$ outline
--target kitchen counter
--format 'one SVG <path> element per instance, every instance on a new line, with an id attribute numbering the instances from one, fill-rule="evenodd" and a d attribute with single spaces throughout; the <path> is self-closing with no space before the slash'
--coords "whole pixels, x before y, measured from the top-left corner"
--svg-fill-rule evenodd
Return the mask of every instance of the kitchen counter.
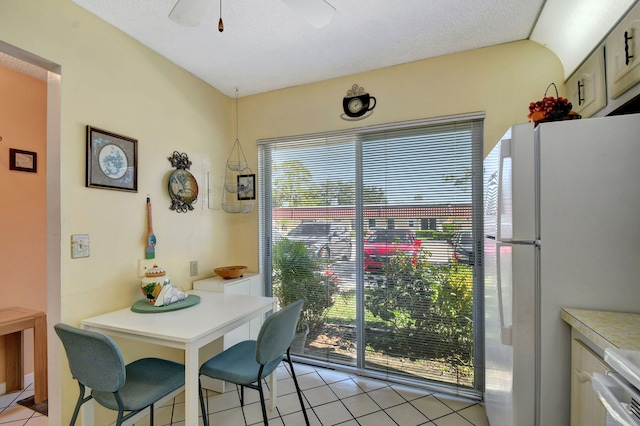
<path id="1" fill-rule="evenodd" d="M 636 314 L 602 311 L 563 308 L 561 314 L 562 319 L 569 324 L 575 330 L 583 335 L 598 347 L 600 353 L 603 353 L 605 348 L 611 347 L 634 350 L 640 350 L 640 314 Z"/>
<path id="2" fill-rule="evenodd" d="M 587 424 L 610 424 L 607 420 L 607 412 L 593 386 L 592 379 L 595 374 L 606 375 L 612 370 L 611 366 L 604 361 L 605 348 L 614 348 L 640 350 L 640 314 L 634 314 L 617 312 L 562 308 L 561 313 L 562 319 L 571 326 L 571 371 L 567 373 L 571 381 L 571 426 L 579 426 Z"/>

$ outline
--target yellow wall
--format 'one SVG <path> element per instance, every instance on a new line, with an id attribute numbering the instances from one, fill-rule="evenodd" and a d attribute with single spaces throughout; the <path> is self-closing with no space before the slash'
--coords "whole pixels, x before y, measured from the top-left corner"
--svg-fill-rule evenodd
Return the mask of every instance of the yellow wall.
<path id="1" fill-rule="evenodd" d="M 46 212 L 45 208 L 46 158 L 46 82 L 0 66 L 0 138 L 0 180 L 4 185 L 2 207 L 0 211 L 0 269 L 2 273 L 0 309 L 16 306 L 45 311 L 47 307 L 46 274 Z M 9 148 L 35 152 L 37 156 L 37 173 L 9 170 Z M 29 329 L 25 334 L 24 372 L 33 372 L 33 332 Z M 0 365 L 4 365 L 4 337 L 0 337 Z M 5 370 L 0 368 L 0 384 L 5 381 Z"/>
<path id="2" fill-rule="evenodd" d="M 55 0 L 28 2 L 10 0 L 0 3 L 0 40 L 36 54 L 62 66 L 62 141 L 61 168 L 62 230 L 63 320 L 75 323 L 84 317 L 127 305 L 139 297 L 137 259 L 143 258 L 147 228 L 145 199 L 148 193 L 153 203 L 154 229 L 158 240 L 157 257 L 174 281 L 190 287 L 189 260 L 199 260 L 202 276 L 211 275 L 212 266 L 231 261 L 227 248 L 214 242 L 227 236 L 226 223 L 230 218 L 219 211 L 203 211 L 199 204 L 193 212 L 181 214 L 171 211 L 167 185 L 168 176 L 173 169 L 168 159 L 173 151 L 186 152 L 193 162 L 192 173 L 200 179 L 202 155 L 210 156 L 213 167 L 222 168 L 231 142 L 229 133 L 232 100 L 139 44 L 69 1 Z M 90 125 L 138 139 L 138 193 L 133 193 L 85 187 L 85 125 Z M 89 258 L 71 260 L 69 242 L 71 234 L 90 234 L 91 254 Z"/>
<path id="3" fill-rule="evenodd" d="M 233 140 L 231 120 L 232 100 L 67 0 L 26 1 L 10 0 L 0 2 L 0 40 L 61 65 L 61 132 L 60 175 L 61 232 L 59 244 L 61 253 L 61 321 L 78 326 L 82 318 L 129 306 L 141 297 L 136 261 L 144 255 L 147 228 L 145 199 L 148 193 L 153 201 L 154 230 L 158 240 L 156 251 L 159 264 L 166 268 L 173 281 L 190 289 L 189 261 L 199 260 L 200 278 L 212 275 L 212 267 L 237 262 L 229 248 L 233 240 L 229 228 L 230 216 L 220 211 L 203 211 L 198 204 L 193 212 L 179 214 L 169 210 L 170 200 L 167 190 L 168 175 L 173 170 L 168 158 L 174 151 L 185 152 L 193 162 L 191 170 L 199 180 L 203 155 L 211 157 L 212 168 L 222 169 Z M 91 125 L 139 140 L 139 169 L 138 192 L 133 193 L 85 187 L 85 125 Z M 63 357 L 62 380 L 63 423 L 68 423 L 77 391 Z M 70 259 L 70 238 L 71 234 L 90 234 L 91 254 L 88 258 Z M 50 333 L 49 342 L 57 342 L 56 334 Z M 124 352 L 130 358 L 138 353 Z M 61 420 L 49 418 L 52 425 Z"/>
<path id="4" fill-rule="evenodd" d="M 485 112 L 485 155 L 511 124 L 527 122 L 528 106 L 531 101 L 542 99 L 549 83 L 554 82 L 563 91 L 563 68 L 558 58 L 549 50 L 534 42 L 520 41 L 411 63 L 239 99 L 240 138 L 245 152 L 250 158 L 257 158 L 256 139 L 305 134 L 481 111 Z M 346 121 L 340 118 L 342 112 L 342 99 L 353 84 L 357 84 L 376 97 L 377 104 L 371 116 L 361 121 Z M 236 218 L 234 225 L 238 239 L 244 247 L 257 247 L 258 216 L 256 208 L 252 214 Z M 243 264 L 256 265 L 258 261 L 257 248 L 246 255 Z"/>
<path id="5" fill-rule="evenodd" d="M 129 306 L 141 297 L 136 272 L 138 259 L 144 256 L 146 229 L 145 200 L 148 193 L 153 203 L 158 263 L 167 269 L 173 281 L 190 289 L 189 260 L 199 260 L 201 278 L 212 275 L 213 266 L 242 263 L 254 270 L 258 267 L 257 208 L 252 214 L 231 216 L 219 210 L 203 211 L 200 205 L 187 214 L 172 213 L 166 188 L 171 166 L 167 159 L 174 150 L 187 153 L 194 163 L 191 170 L 201 183 L 200 157 L 210 156 L 213 171 L 222 171 L 235 137 L 235 102 L 75 5 L 71 0 L 3 0 L 0 4 L 0 40 L 62 66 L 60 179 L 61 229 L 61 321 L 77 325 L 82 318 Z M 563 73 L 560 61 L 549 51 L 533 42 L 519 42 L 418 62 L 244 98 L 239 101 L 239 138 L 253 168 L 257 172 L 256 139 L 308 133 L 485 110 L 487 150 L 511 123 L 526 121 L 528 101 L 541 98 L 549 81 L 561 82 Z M 138 194 L 85 187 L 85 128 L 87 124 L 139 140 L 139 171 Z M 354 82 L 362 86 L 379 100 L 374 114 L 362 122 L 348 122 L 340 119 L 342 98 Z M 77 390 L 63 358 L 62 381 L 63 421 L 68 422 Z M 90 234 L 92 256 L 82 259 L 70 259 L 69 239 L 72 234 Z M 140 356 L 145 350 L 126 345 L 126 357 Z M 49 418 L 51 426 L 61 419 Z"/>

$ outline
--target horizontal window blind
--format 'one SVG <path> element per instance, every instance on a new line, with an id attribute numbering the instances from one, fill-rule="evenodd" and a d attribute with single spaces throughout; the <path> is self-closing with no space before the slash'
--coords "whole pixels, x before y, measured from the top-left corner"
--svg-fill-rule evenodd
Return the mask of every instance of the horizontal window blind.
<path id="1" fill-rule="evenodd" d="M 481 197 L 483 113 L 366 127 L 342 131 L 258 141 L 261 254 L 261 269 L 265 274 L 266 292 L 279 298 L 282 304 L 292 301 L 291 297 L 306 298 L 301 331 L 307 330 L 306 340 L 293 351 L 300 356 L 350 366 L 376 374 L 441 382 L 463 388 L 476 389 L 474 354 L 478 346 L 474 338 L 475 310 L 474 268 L 480 247 Z"/>

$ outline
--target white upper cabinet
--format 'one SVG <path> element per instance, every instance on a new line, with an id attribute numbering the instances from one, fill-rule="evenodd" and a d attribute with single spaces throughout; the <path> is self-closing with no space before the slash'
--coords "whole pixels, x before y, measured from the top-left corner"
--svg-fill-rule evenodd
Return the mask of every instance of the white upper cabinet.
<path id="1" fill-rule="evenodd" d="M 589 117 L 604 107 L 607 103 L 605 75 L 605 58 L 604 49 L 602 46 L 593 52 L 589 58 L 584 62 L 566 82 L 567 97 L 572 104 L 572 109 L 581 115 L 585 118 Z"/>
<path id="2" fill-rule="evenodd" d="M 640 81 L 640 37 L 640 3 L 638 3 L 629 13 L 612 31 L 606 39 L 607 75 L 609 95 L 611 99 L 615 99 Z"/>

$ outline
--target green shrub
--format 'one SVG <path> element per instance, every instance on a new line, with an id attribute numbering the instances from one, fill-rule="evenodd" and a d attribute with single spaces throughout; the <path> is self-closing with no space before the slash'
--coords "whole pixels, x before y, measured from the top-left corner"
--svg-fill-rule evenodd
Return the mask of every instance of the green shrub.
<path id="1" fill-rule="evenodd" d="M 411 256 L 399 253 L 383 266 L 383 275 L 387 278 L 375 280 L 367 289 L 365 296 L 365 306 L 367 310 L 387 323 L 389 328 L 383 341 L 374 341 L 368 336 L 368 344 L 380 350 L 392 353 L 406 353 L 409 357 L 422 358 L 444 358 L 453 359 L 464 364 L 471 365 L 473 342 L 473 300 L 472 293 L 473 281 L 471 268 L 457 263 L 446 265 L 433 265 L 428 260 L 428 253 L 423 253 L 416 262 Z"/>
<path id="2" fill-rule="evenodd" d="M 334 304 L 334 297 L 339 288 L 331 276 L 326 276 L 323 272 L 322 264 L 308 255 L 306 247 L 302 242 L 294 242 L 285 238 L 273 246 L 273 275 L 272 279 L 274 296 L 278 298 L 281 307 L 300 299 L 304 299 L 301 317 L 301 321 L 313 327 L 322 324 L 327 311 Z"/>
<path id="3" fill-rule="evenodd" d="M 434 240 L 451 241 L 455 233 L 456 225 L 454 224 L 443 224 L 443 231 L 429 230 L 420 230 L 416 231 L 416 238 L 423 240 Z M 447 225 L 452 225 L 448 227 Z"/>

